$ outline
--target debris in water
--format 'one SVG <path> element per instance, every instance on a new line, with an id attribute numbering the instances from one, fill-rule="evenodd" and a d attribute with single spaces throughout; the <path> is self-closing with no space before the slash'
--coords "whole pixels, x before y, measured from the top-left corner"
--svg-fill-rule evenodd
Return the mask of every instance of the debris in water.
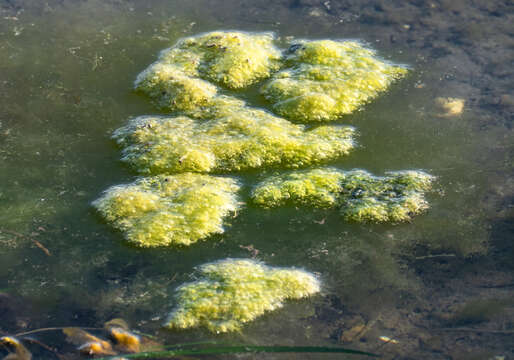
<path id="1" fill-rule="evenodd" d="M 465 100 L 460 98 L 454 98 L 450 97 L 446 98 L 442 97 L 437 97 L 434 102 L 439 112 L 437 116 L 446 117 L 451 117 L 461 115 L 463 111 L 465 103 Z"/>
<path id="2" fill-rule="evenodd" d="M 28 349 L 16 338 L 12 336 L 4 336 L 0 338 L 0 345 L 4 346 L 10 353 L 3 359 L 6 360 L 32 360 L 32 355 Z"/>
<path id="3" fill-rule="evenodd" d="M 114 355 L 117 353 L 113 351 L 111 343 L 105 340 L 99 338 L 80 328 L 76 327 L 67 327 L 62 330 L 66 336 L 68 341 L 73 344 L 78 345 L 78 350 L 82 353 L 88 355 Z"/>

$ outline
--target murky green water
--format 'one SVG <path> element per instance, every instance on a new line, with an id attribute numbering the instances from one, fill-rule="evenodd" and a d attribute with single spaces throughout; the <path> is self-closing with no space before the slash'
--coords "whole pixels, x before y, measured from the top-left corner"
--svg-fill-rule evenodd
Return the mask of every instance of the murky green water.
<path id="1" fill-rule="evenodd" d="M 510 128 L 500 121 L 506 110 L 493 107 L 479 108 L 476 98 L 486 91 L 478 85 L 471 91 L 467 82 L 446 82 L 467 71 L 430 58 L 429 51 L 414 50 L 401 41 L 387 42 L 388 34 L 379 28 L 380 22 L 364 21 L 349 10 L 335 16 L 327 6 L 258 2 L 208 1 L 10 1 L 0 1 L 0 234 L 0 293 L 22 304 L 1 312 L 0 331 L 10 333 L 47 326 L 99 326 L 111 317 L 124 317 L 135 327 L 148 332 L 157 331 L 173 304 L 173 288 L 190 279 L 194 265 L 228 257 L 255 257 L 275 266 L 298 266 L 319 273 L 324 283 L 323 294 L 310 300 L 293 303 L 248 325 L 241 334 L 225 335 L 222 339 L 257 344 L 341 344 L 339 337 L 354 321 L 368 323 L 399 317 L 398 326 L 375 328 L 365 341 L 357 341 L 350 346 L 380 351 L 384 350 L 377 335 L 395 336 L 404 344 L 415 341 L 416 328 L 401 319 L 403 302 L 406 310 L 426 307 L 426 296 L 439 289 L 433 284 L 449 282 L 456 271 L 443 272 L 455 265 L 469 270 L 460 276 L 479 273 L 483 264 L 495 263 L 494 250 L 505 246 L 495 269 L 508 279 L 502 267 L 511 262 L 512 245 L 490 245 L 495 224 L 510 216 L 502 202 L 512 194 L 512 186 L 504 180 L 512 169 Z M 148 100 L 132 92 L 132 83 L 139 72 L 156 59 L 157 53 L 183 36 L 219 29 L 235 29 L 249 31 L 275 31 L 280 37 L 335 38 L 358 38 L 370 43 L 383 57 L 413 66 L 412 74 L 358 113 L 343 118 L 340 122 L 357 127 L 359 148 L 349 156 L 332 164 L 344 169 L 363 168 L 381 176 L 387 170 L 423 169 L 438 177 L 436 190 L 429 195 L 431 209 L 410 223 L 398 225 L 346 224 L 335 211 L 284 209 L 267 211 L 247 206 L 222 234 L 183 250 L 131 248 L 96 215 L 89 205 L 108 186 L 132 181 L 135 175 L 119 162 L 120 154 L 109 135 L 130 117 L 158 113 Z M 467 103 L 464 115 L 452 118 L 438 117 L 433 98 L 440 96 L 466 97 Z M 201 330 L 178 332 L 160 331 L 159 336 L 169 343 L 216 337 Z M 248 192 L 252 185 L 272 172 L 239 174 Z M 266 104 L 253 91 L 237 94 L 257 107 Z M 510 341 L 500 338 L 497 355 L 506 354 Z M 390 352 L 407 356 L 415 346 L 406 346 Z M 505 327 L 512 326 L 511 312 L 507 312 Z M 454 53 L 459 54 L 461 44 L 456 43 Z M 60 343 L 60 335 L 48 340 Z"/>

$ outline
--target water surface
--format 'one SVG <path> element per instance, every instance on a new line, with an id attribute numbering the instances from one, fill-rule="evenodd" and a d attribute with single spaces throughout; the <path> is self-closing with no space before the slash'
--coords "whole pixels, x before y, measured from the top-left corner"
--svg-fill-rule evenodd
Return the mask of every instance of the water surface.
<path id="1" fill-rule="evenodd" d="M 48 2 L 0 0 L 0 329 L 4 335 L 49 326 L 100 326 L 112 317 L 123 317 L 140 330 L 155 334 L 168 343 L 217 338 L 238 343 L 296 345 L 340 345 L 382 353 L 388 358 L 468 359 L 471 352 L 481 359 L 512 355 L 513 298 L 512 193 L 512 69 L 508 64 L 512 56 L 512 5 L 497 0 L 483 4 L 461 1 L 391 3 L 378 1 L 186 1 L 56 0 Z M 266 211 L 248 206 L 231 222 L 224 233 L 185 249 L 139 249 L 126 245 L 121 236 L 102 222 L 89 205 L 110 185 L 132 181 L 136 175 L 119 162 L 120 154 L 109 135 L 130 117 L 159 113 L 147 99 L 131 91 L 135 76 L 157 58 L 159 51 L 172 45 L 179 37 L 220 29 L 275 32 L 279 37 L 361 39 L 377 49 L 381 57 L 412 66 L 412 73 L 358 113 L 344 117 L 336 123 L 355 125 L 359 133 L 357 151 L 331 165 L 345 169 L 362 168 L 379 175 L 390 170 L 423 169 L 438 177 L 435 191 L 429 194 L 430 211 L 403 225 L 345 223 L 335 211 L 284 209 Z M 190 279 L 195 265 L 223 258 L 252 256 L 276 266 L 298 266 L 320 274 L 324 284 L 323 294 L 305 301 L 295 302 L 246 326 L 242 333 L 218 337 L 202 330 L 164 331 L 159 328 L 173 304 L 173 288 Z M 453 117 L 439 117 L 435 97 L 458 97 L 467 100 L 463 115 Z M 253 184 L 276 171 L 237 173 L 249 190 Z M 58 333 L 41 335 L 41 339 L 72 352 Z M 254 90 L 237 94 L 255 106 L 266 106 Z M 264 358 L 320 358 L 306 355 L 269 355 Z M 56 358 L 36 346 L 30 348 L 41 358 Z M 367 326 L 360 336 L 348 337 L 353 327 Z M 384 344 L 378 336 L 394 337 L 399 344 Z"/>

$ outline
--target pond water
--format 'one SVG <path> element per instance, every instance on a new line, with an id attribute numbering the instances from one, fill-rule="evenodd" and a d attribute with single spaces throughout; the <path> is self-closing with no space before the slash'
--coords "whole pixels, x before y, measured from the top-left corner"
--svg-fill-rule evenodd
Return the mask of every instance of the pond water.
<path id="1" fill-rule="evenodd" d="M 124 317 L 135 329 L 156 335 L 164 344 L 216 339 L 237 343 L 269 345 L 339 345 L 383 354 L 386 358 L 489 359 L 514 357 L 514 296 L 512 228 L 512 184 L 513 38 L 513 6 L 507 2 L 446 1 L 420 2 L 283 0 L 279 1 L 192 1 L 56 0 L 50 1 L 2 0 L 0 10 L 0 334 L 13 334 L 37 328 L 65 326 L 98 327 L 113 317 Z M 90 204 L 109 186 L 132 181 L 136 175 L 120 162 L 120 152 L 109 136 L 134 116 L 159 113 L 146 98 L 132 91 L 135 76 L 156 59 L 159 51 L 174 44 L 181 37 L 219 29 L 274 32 L 281 38 L 360 39 L 376 49 L 382 57 L 411 66 L 410 75 L 355 114 L 345 116 L 335 123 L 356 126 L 359 147 L 347 157 L 329 164 L 344 169 L 363 168 L 379 176 L 390 170 L 422 169 L 438 177 L 434 191 L 428 195 L 429 211 L 404 224 L 357 224 L 344 222 L 336 211 L 287 208 L 269 211 L 247 206 L 226 226 L 226 232 L 184 249 L 144 249 L 132 247 L 98 217 Z M 173 304 L 173 289 L 190 279 L 195 266 L 227 257 L 256 258 L 275 266 L 296 266 L 318 273 L 323 282 L 322 295 L 292 303 L 247 325 L 241 333 L 217 336 L 203 330 L 173 331 L 160 329 Z M 455 97 L 466 100 L 462 115 L 441 117 L 435 98 Z M 245 185 L 245 197 L 254 184 L 276 171 L 236 173 Z M 59 332 L 38 334 L 38 339 L 74 354 Z M 236 94 L 257 107 L 267 106 L 254 89 Z M 337 358 L 329 355 L 258 355 L 262 358 Z M 31 346 L 37 359 L 55 359 L 55 354 Z M 397 341 L 386 343 L 378 339 L 382 335 Z"/>

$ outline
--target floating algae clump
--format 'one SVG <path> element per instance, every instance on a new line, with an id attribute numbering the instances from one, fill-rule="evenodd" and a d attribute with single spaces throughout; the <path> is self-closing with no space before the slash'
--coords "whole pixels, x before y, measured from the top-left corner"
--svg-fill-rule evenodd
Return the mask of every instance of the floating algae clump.
<path id="1" fill-rule="evenodd" d="M 253 202 L 264 207 L 275 207 L 288 204 L 295 204 L 308 205 L 316 207 L 339 207 L 342 214 L 347 220 L 362 222 L 379 222 L 392 221 L 396 222 L 409 220 L 429 207 L 424 197 L 424 192 L 430 189 L 434 177 L 421 171 L 409 171 L 387 172 L 385 177 L 377 177 L 363 170 L 343 171 L 331 168 L 323 168 L 271 177 L 261 183 L 253 190 L 252 195 Z"/>
<path id="2" fill-rule="evenodd" d="M 156 63 L 139 75 L 136 81 L 136 88 L 144 92 L 153 99 L 160 108 L 168 109 L 176 111 L 184 111 L 194 109 L 199 106 L 203 106 L 208 104 L 209 100 L 217 94 L 217 87 L 207 81 L 184 74 L 183 70 L 173 65 L 169 65 L 160 63 Z"/>
<path id="3" fill-rule="evenodd" d="M 212 81 L 232 89 L 243 88 L 261 79 L 269 77 L 280 65 L 281 52 L 273 44 L 273 35 L 269 33 L 252 34 L 240 32 L 223 32 L 219 31 L 186 38 L 181 40 L 173 47 L 162 52 L 157 62 L 153 64 L 139 75 L 136 81 L 136 89 L 141 90 L 157 101 L 159 106 L 173 110 L 180 110 L 189 109 L 203 104 L 217 92 L 216 87 L 205 80 Z"/>
<path id="4" fill-rule="evenodd" d="M 127 240 L 139 246 L 146 247 L 170 245 L 189 245 L 212 234 L 223 232 L 223 218 L 238 209 L 239 203 L 236 196 L 239 186 L 235 179 L 188 173 L 184 173 L 173 176 L 160 176 L 141 178 L 130 184 L 114 186 L 105 191 L 104 195 L 92 203 L 104 218 L 116 228 L 123 232 Z"/>
<path id="5" fill-rule="evenodd" d="M 266 99 L 272 103 L 273 110 L 280 115 L 290 119 L 306 122 L 333 120 L 345 114 L 350 114 L 388 87 L 394 80 L 403 76 L 408 71 L 404 68 L 387 63 L 376 57 L 374 51 L 365 47 L 357 42 L 349 41 L 318 40 L 301 42 L 291 46 L 286 62 L 289 67 L 275 74 L 269 82 L 265 84 L 261 90 Z"/>
<path id="6" fill-rule="evenodd" d="M 146 174 L 172 173 L 185 171 L 207 172 L 233 171 L 271 166 L 281 166 L 295 168 L 323 162 L 345 155 L 354 146 L 353 139 L 354 129 L 350 127 L 322 126 L 307 131 L 302 125 L 296 125 L 261 110 L 248 107 L 243 102 L 230 97 L 221 96 L 216 98 L 216 105 L 205 109 L 204 118 L 213 117 L 208 121 L 200 122 L 184 116 L 172 118 L 145 116 L 132 119 L 126 126 L 116 130 L 113 136 L 123 149 L 123 159 L 140 172 Z"/>
<path id="7" fill-rule="evenodd" d="M 182 329 L 203 326 L 214 332 L 225 332 L 239 330 L 244 323 L 248 322 L 269 311 L 281 308 L 284 300 L 304 298 L 320 291 L 320 285 L 315 276 L 302 270 L 294 269 L 274 268 L 252 260 L 243 260 L 228 259 L 203 265 L 198 269 L 202 276 L 199 280 L 182 285 L 177 291 L 177 305 L 171 314 L 168 323 L 168 327 Z"/>

